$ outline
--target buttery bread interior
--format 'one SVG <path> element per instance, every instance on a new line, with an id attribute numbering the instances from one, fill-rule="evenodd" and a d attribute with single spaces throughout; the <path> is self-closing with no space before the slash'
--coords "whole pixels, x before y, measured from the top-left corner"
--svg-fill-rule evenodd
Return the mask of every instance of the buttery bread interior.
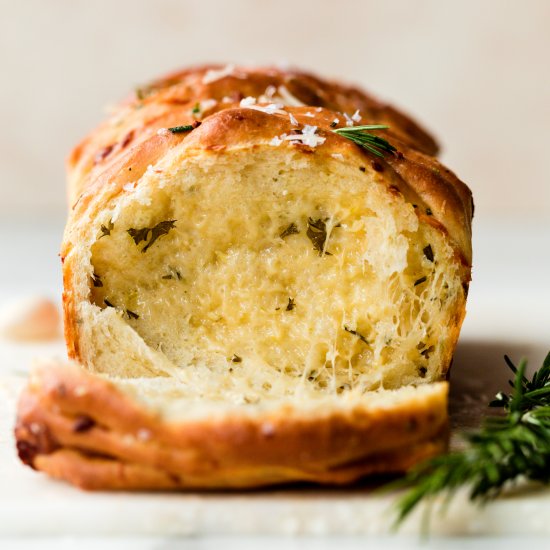
<path id="1" fill-rule="evenodd" d="M 459 263 L 441 231 L 420 222 L 412 204 L 377 180 L 377 172 L 370 166 L 363 171 L 338 159 L 304 160 L 301 154 L 272 148 L 256 152 L 243 151 L 208 162 L 201 158 L 184 158 L 171 171 L 147 172 L 132 194 L 120 198 L 115 207 L 96 220 L 87 276 L 81 283 L 89 288 L 90 300 L 81 304 L 83 340 L 90 345 L 82 350 L 88 366 L 96 371 L 124 377 L 170 376 L 184 398 L 252 404 L 273 400 L 312 399 L 420 383 L 443 379 L 456 331 L 447 321 L 460 315 L 463 293 Z"/>

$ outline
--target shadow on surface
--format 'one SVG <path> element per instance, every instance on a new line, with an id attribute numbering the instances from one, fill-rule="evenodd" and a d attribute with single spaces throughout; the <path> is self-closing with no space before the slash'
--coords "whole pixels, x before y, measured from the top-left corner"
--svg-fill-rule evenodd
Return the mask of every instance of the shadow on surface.
<path id="1" fill-rule="evenodd" d="M 452 429 L 472 428 L 478 425 L 482 417 L 488 413 L 488 404 L 498 391 L 509 391 L 508 379 L 513 375 L 504 362 L 504 354 L 508 355 L 516 365 L 523 358 L 529 359 L 529 373 L 539 368 L 548 350 L 541 345 L 533 344 L 514 343 L 506 341 L 470 341 L 460 341 L 457 348 L 451 370 L 450 383 L 450 412 Z"/>

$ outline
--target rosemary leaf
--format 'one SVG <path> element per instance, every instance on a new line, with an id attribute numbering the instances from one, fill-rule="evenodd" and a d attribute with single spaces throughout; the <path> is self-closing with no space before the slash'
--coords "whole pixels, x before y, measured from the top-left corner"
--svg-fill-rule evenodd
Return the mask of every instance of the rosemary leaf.
<path id="1" fill-rule="evenodd" d="M 128 309 L 126 309 L 126 314 L 127 314 L 129 318 L 134 319 L 139 319 L 139 315 L 136 313 Z"/>
<path id="2" fill-rule="evenodd" d="M 146 245 L 140 251 L 144 253 L 161 237 L 166 234 L 175 227 L 176 220 L 168 220 L 159 223 L 153 227 L 149 228 L 147 227 L 136 229 L 138 228 L 131 228 L 126 231 L 133 239 L 136 245 L 138 245 L 142 242 L 146 242 Z"/>
<path id="3" fill-rule="evenodd" d="M 385 139 L 375 135 L 369 131 L 373 130 L 388 129 L 388 125 L 376 124 L 371 125 L 366 125 L 338 128 L 332 131 L 337 134 L 348 139 L 376 156 L 383 158 L 385 153 L 394 153 L 398 150 Z"/>
<path id="4" fill-rule="evenodd" d="M 365 336 L 364 336 L 355 330 L 351 329 L 346 326 L 344 326 L 344 330 L 349 333 L 356 336 L 363 342 L 367 345 L 369 345 L 369 343 Z"/>
<path id="5" fill-rule="evenodd" d="M 306 235 L 312 243 L 315 250 L 319 251 L 319 256 L 323 256 L 323 250 L 325 255 L 331 255 L 331 253 L 324 250 L 327 238 L 328 238 L 326 228 L 326 222 L 320 218 L 316 220 L 312 218 L 308 218 Z"/>
<path id="6" fill-rule="evenodd" d="M 284 238 L 290 235 L 299 233 L 299 230 L 297 226 L 294 222 L 293 222 L 289 224 L 289 226 L 284 229 L 280 234 L 280 238 Z"/>
<path id="7" fill-rule="evenodd" d="M 108 236 L 112 233 L 111 232 L 114 227 L 112 220 L 110 220 L 107 225 L 101 224 L 100 229 L 101 234 L 98 239 L 98 240 L 102 238 L 103 237 Z"/>

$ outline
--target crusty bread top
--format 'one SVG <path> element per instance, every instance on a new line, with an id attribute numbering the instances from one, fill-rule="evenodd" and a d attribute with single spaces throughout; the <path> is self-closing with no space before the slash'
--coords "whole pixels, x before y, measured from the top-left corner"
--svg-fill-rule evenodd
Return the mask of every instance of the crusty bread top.
<path id="1" fill-rule="evenodd" d="M 208 65 L 175 72 L 137 89 L 119 106 L 107 122 L 86 138 L 74 149 L 68 160 L 68 170 L 77 172 L 79 181 L 90 171 L 99 171 L 112 160 L 116 153 L 142 141 L 144 130 L 178 125 L 183 120 L 193 120 L 189 113 L 198 103 L 203 115 L 238 106 L 241 100 L 247 97 L 263 98 L 265 103 L 282 103 L 291 107 L 300 106 L 322 107 L 328 110 L 352 115 L 358 110 L 365 121 L 388 124 L 401 140 L 423 152 L 434 156 L 439 150 L 434 138 L 409 117 L 392 107 L 381 102 L 357 88 L 321 79 L 310 74 L 294 70 L 285 71 L 275 68 L 252 68 L 212 65 Z"/>
<path id="2" fill-rule="evenodd" d="M 72 221 L 94 216 L 107 202 L 124 193 L 125 184 L 138 181 L 150 165 L 154 165 L 176 147 L 192 154 L 219 154 L 234 149 L 269 144 L 276 136 L 297 131 L 290 114 L 302 125 L 317 126 L 319 135 L 327 139 L 321 146 L 312 148 L 297 142 L 285 141 L 281 146 L 299 148 L 304 154 L 329 155 L 344 155 L 346 161 L 361 165 L 370 162 L 378 169 L 388 172 L 387 185 L 416 205 L 419 217 L 447 232 L 465 266 L 471 266 L 471 222 L 473 206 L 470 190 L 449 170 L 429 155 L 438 151 L 435 141 L 410 119 L 396 110 L 373 99 L 357 89 L 322 80 L 304 73 L 267 68 L 205 66 L 172 74 L 143 88 L 121 105 L 110 119 L 76 146 L 68 161 L 69 191 Z M 347 117 L 355 115 L 354 124 L 387 123 L 391 130 L 378 132 L 398 148 L 398 153 L 380 160 L 343 137 L 333 133 L 331 123 L 338 119 L 336 127 L 346 127 Z M 272 114 L 240 103 L 246 97 L 254 97 L 259 105 L 283 105 Z M 193 132 L 173 134 L 165 128 L 202 122 Z M 71 233 L 67 233 L 61 256 L 69 254 L 72 243 Z"/>

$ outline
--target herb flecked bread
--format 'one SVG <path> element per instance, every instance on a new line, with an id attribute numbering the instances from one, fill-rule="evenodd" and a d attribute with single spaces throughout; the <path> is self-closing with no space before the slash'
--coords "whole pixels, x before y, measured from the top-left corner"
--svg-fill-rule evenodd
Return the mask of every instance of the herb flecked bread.
<path id="1" fill-rule="evenodd" d="M 408 117 L 355 89 L 295 71 L 211 66 L 181 71 L 140 89 L 73 151 L 68 164 L 71 211 L 62 246 L 65 328 L 69 356 L 79 365 L 46 365 L 35 372 L 21 398 L 16 435 L 20 458 L 33 467 L 86 488 L 153 489 L 197 487 L 251 487 L 301 480 L 323 483 L 348 483 L 371 473 L 402 471 L 445 448 L 447 427 L 447 375 L 463 318 L 470 274 L 472 201 L 469 189 L 432 156 L 438 151 L 435 141 Z M 360 127 L 373 124 L 388 125 L 371 133 Z"/>

